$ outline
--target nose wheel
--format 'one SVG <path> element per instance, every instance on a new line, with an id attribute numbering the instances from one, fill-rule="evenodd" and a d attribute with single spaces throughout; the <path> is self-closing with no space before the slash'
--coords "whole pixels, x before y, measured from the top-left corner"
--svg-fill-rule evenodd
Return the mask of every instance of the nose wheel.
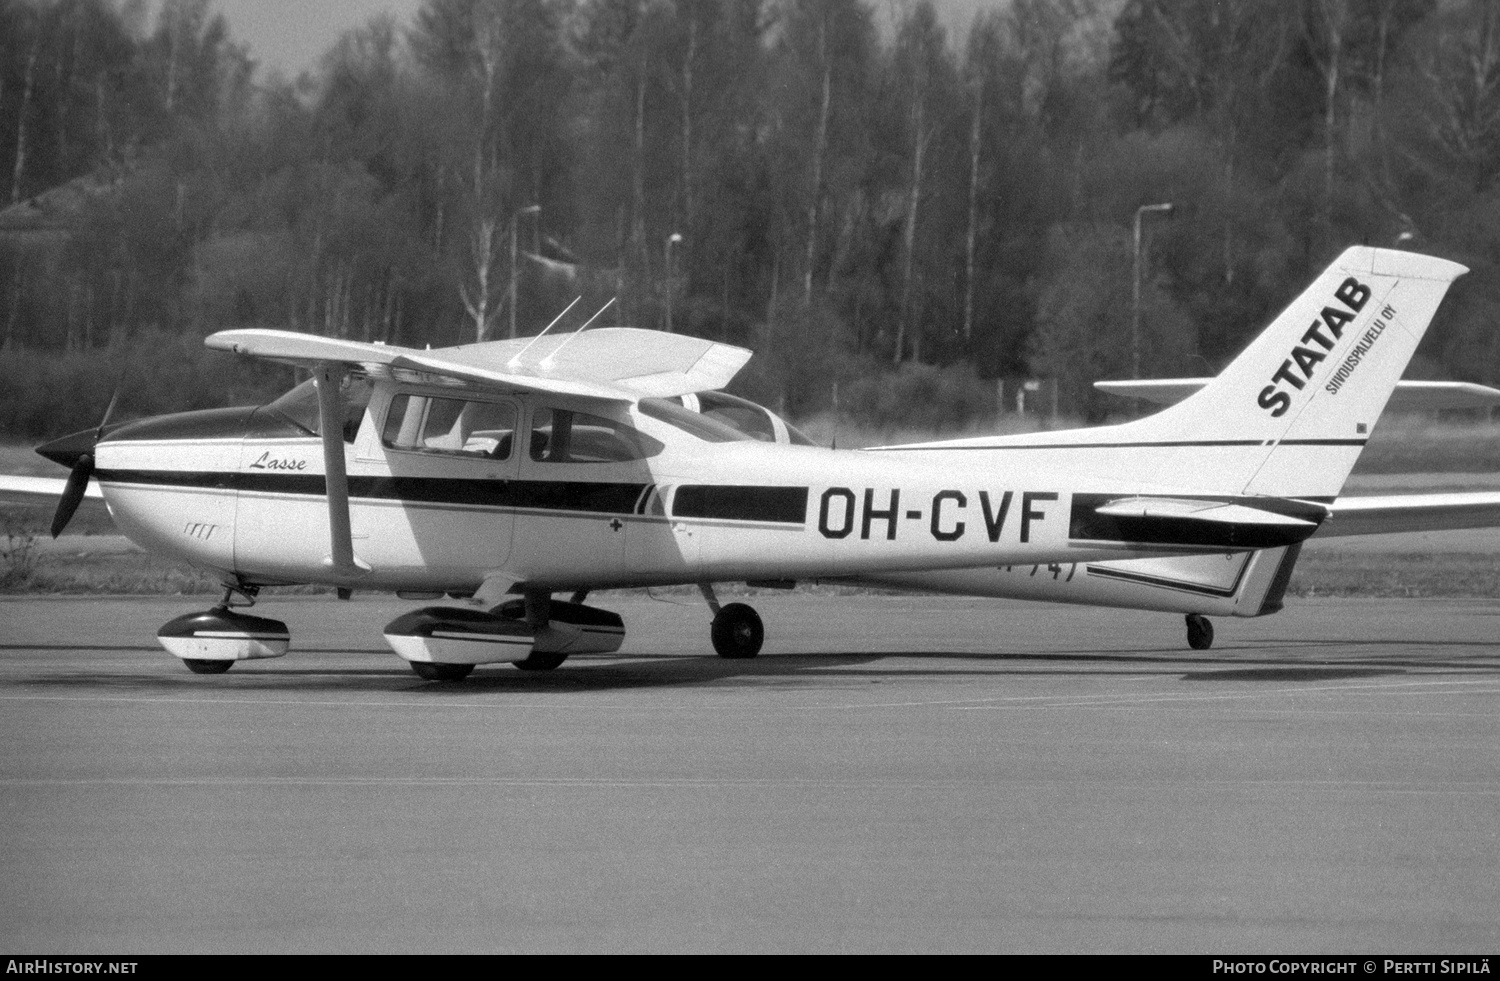
<path id="1" fill-rule="evenodd" d="M 184 658 L 182 663 L 192 672 L 198 674 L 217 674 L 227 672 L 236 661 L 230 660 L 213 660 Z"/>
<path id="2" fill-rule="evenodd" d="M 1207 617 L 1197 614 L 1190 614 L 1185 617 L 1187 638 L 1190 647 L 1195 650 L 1206 650 L 1212 646 L 1214 635 L 1212 624 Z"/>
<path id="3" fill-rule="evenodd" d="M 423 680 L 432 681 L 453 682 L 460 681 L 467 677 L 475 665 L 456 663 L 418 662 L 409 662 L 412 669 Z"/>

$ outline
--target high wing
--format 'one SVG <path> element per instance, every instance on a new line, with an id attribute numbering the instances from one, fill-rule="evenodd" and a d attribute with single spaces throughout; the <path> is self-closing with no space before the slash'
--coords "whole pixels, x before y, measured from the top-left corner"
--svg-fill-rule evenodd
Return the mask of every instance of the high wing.
<path id="1" fill-rule="evenodd" d="M 207 347 L 312 368 L 324 364 L 339 364 L 375 372 L 402 369 L 440 376 L 490 388 L 554 393 L 628 402 L 648 397 L 668 398 L 726 386 L 753 354 L 747 349 L 682 335 L 634 328 L 599 328 L 578 333 L 479 343 L 431 350 L 336 339 L 271 329 L 248 329 L 217 332 L 205 339 Z"/>
<path id="2" fill-rule="evenodd" d="M 629 403 L 647 397 L 671 397 L 725 386 L 753 354 L 748 350 L 692 337 L 634 328 L 601 328 L 593 330 L 419 351 L 399 346 L 343 340 L 271 329 L 249 329 L 218 332 L 204 339 L 209 348 L 298 365 L 312 370 L 317 383 L 331 549 L 323 565 L 344 581 L 356 581 L 370 569 L 353 551 L 343 444 L 338 431 L 343 414 L 341 385 L 351 368 L 375 374 L 405 371 L 434 375 L 501 391 L 526 391 L 577 396 Z"/>
<path id="3" fill-rule="evenodd" d="M 1415 381 L 1403 380 L 1398 382 L 1386 406 L 1387 411 L 1430 411 L 1456 409 L 1485 409 L 1500 405 L 1500 389 L 1472 383 L 1448 381 Z M 1174 379 L 1124 380 L 1095 381 L 1094 388 L 1124 398 L 1134 398 L 1160 405 L 1172 405 L 1199 391 L 1213 379 L 1207 378 L 1180 378 Z"/>

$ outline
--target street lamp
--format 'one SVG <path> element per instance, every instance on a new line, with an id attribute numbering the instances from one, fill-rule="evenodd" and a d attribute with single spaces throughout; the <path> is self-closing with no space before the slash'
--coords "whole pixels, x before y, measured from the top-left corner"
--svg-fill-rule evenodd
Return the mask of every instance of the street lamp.
<path id="1" fill-rule="evenodd" d="M 519 209 L 514 213 L 511 224 L 509 295 L 509 338 L 516 338 L 517 269 L 517 228 L 519 220 L 522 216 L 530 214 L 534 215 L 540 213 L 541 209 L 540 205 L 536 204 Z"/>
<path id="2" fill-rule="evenodd" d="M 666 240 L 664 249 L 665 255 L 664 263 L 665 267 L 666 285 L 665 328 L 667 333 L 672 333 L 672 301 L 674 289 L 672 260 L 673 246 L 683 240 L 683 235 L 674 232 Z"/>
<path id="3" fill-rule="evenodd" d="M 1133 306 L 1131 344 L 1132 379 L 1140 379 L 1140 316 L 1142 249 L 1142 218 L 1147 213 L 1158 213 L 1169 217 L 1172 213 L 1175 206 L 1171 203 L 1159 203 L 1140 206 L 1136 211 L 1134 221 L 1134 253 Z"/>

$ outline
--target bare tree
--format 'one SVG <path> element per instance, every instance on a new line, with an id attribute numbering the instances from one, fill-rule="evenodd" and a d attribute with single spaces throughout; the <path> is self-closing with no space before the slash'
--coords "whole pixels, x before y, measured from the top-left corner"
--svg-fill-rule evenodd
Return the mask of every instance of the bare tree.
<path id="1" fill-rule="evenodd" d="M 1500 10 L 1485 0 L 1473 0 L 1448 28 L 1440 32 L 1422 64 L 1421 74 L 1426 84 L 1429 110 L 1425 116 L 1428 135 L 1443 153 L 1469 174 L 1469 189 L 1478 194 L 1488 193 L 1500 171 Z"/>
<path id="2" fill-rule="evenodd" d="M 1338 103 L 1345 48 L 1350 22 L 1349 0 L 1308 0 L 1308 11 L 1304 26 L 1315 61 L 1324 82 L 1324 187 L 1321 223 L 1325 242 L 1331 234 L 1337 145 Z"/>
<path id="3" fill-rule="evenodd" d="M 23 74 L 21 99 L 18 111 L 16 145 L 13 159 L 11 203 L 20 201 L 27 151 L 27 123 L 34 91 L 36 66 L 43 40 L 43 27 L 40 15 L 35 14 L 29 18 L 33 32 Z"/>

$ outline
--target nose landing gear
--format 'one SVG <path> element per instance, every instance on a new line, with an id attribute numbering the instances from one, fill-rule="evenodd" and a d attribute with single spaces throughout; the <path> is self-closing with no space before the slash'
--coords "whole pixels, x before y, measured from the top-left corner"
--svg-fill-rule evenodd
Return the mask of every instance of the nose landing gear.
<path id="1" fill-rule="evenodd" d="M 227 587 L 223 603 L 212 610 L 184 615 L 171 620 L 158 631 L 158 640 L 166 650 L 181 659 L 189 670 L 198 674 L 216 674 L 225 672 L 238 660 L 280 657 L 289 649 L 290 635 L 287 626 L 281 621 L 235 612 L 229 605 L 234 592 L 240 592 L 253 602 L 255 587 Z"/>

